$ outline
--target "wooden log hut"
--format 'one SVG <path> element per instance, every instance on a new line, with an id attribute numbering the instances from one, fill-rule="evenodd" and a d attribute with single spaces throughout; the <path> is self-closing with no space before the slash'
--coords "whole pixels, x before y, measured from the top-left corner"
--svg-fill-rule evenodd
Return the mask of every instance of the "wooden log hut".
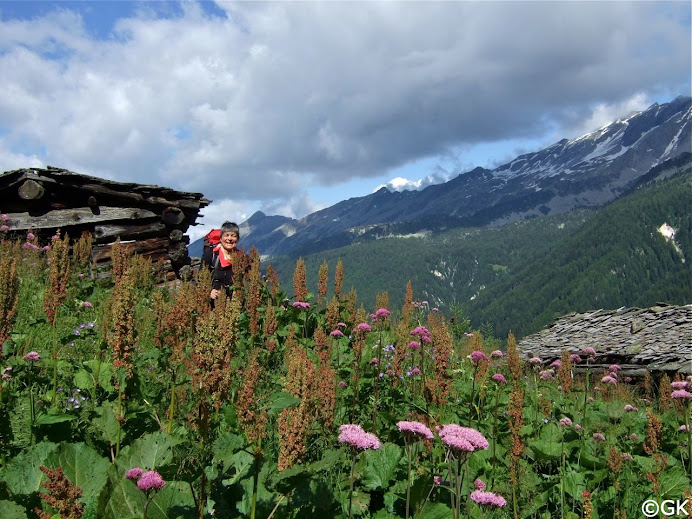
<path id="1" fill-rule="evenodd" d="M 92 259 L 96 267 L 108 265 L 111 246 L 118 238 L 129 246 L 134 253 L 150 257 L 154 263 L 162 260 L 175 273 L 191 262 L 186 249 L 190 238 L 185 234 L 190 226 L 195 225 L 201 210 L 212 202 L 199 193 L 181 192 L 165 187 L 112 181 L 49 166 L 45 169 L 31 168 L 9 171 L 0 175 L 0 211 L 4 216 L 5 234 L 10 236 L 31 231 L 44 243 L 59 230 L 75 241 L 86 231 L 93 235 Z"/>

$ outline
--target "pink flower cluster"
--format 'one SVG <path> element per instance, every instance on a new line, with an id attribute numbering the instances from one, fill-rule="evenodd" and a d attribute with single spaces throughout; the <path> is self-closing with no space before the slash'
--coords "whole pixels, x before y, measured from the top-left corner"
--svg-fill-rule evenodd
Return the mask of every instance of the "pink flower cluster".
<path id="1" fill-rule="evenodd" d="M 153 471 L 144 472 L 140 467 L 134 467 L 127 472 L 125 477 L 130 480 L 136 482 L 138 488 L 147 493 L 152 490 L 159 490 L 165 487 L 166 483 L 158 472 L 151 470 Z"/>
<path id="2" fill-rule="evenodd" d="M 692 399 L 692 393 L 683 389 L 678 390 L 672 391 L 671 396 L 674 399 Z"/>
<path id="3" fill-rule="evenodd" d="M 573 423 L 571 419 L 567 417 L 565 417 L 559 420 L 559 424 L 564 427 L 571 427 Z"/>
<path id="4" fill-rule="evenodd" d="M 379 440 L 375 435 L 364 431 L 361 426 L 353 424 L 347 424 L 339 426 L 341 432 L 337 440 L 354 448 L 363 450 L 370 449 L 378 450 L 382 446 Z"/>
<path id="5" fill-rule="evenodd" d="M 583 359 L 577 354 L 571 354 L 569 358 L 571 362 L 575 363 L 579 363 L 582 362 Z"/>
<path id="6" fill-rule="evenodd" d="M 500 384 L 507 384 L 507 381 L 503 374 L 499 373 L 493 374 L 491 378 L 495 381 Z"/>
<path id="7" fill-rule="evenodd" d="M 488 449 L 489 443 L 487 439 L 478 431 L 474 429 L 453 424 L 449 424 L 438 427 L 437 432 L 443 443 L 455 451 L 464 452 L 473 452 L 480 449 Z"/>
<path id="8" fill-rule="evenodd" d="M 336 337 L 343 337 L 344 335 L 342 331 L 338 329 L 336 329 L 330 332 L 330 334 L 331 336 Z"/>
<path id="9" fill-rule="evenodd" d="M 601 382 L 607 384 L 616 385 L 617 383 L 617 378 L 614 377 L 612 373 L 611 374 L 604 376 L 601 380 Z"/>
<path id="10" fill-rule="evenodd" d="M 400 431 L 408 434 L 408 435 L 422 438 L 427 439 L 433 439 L 433 434 L 431 430 L 426 426 L 420 422 L 412 421 L 399 421 L 397 425 Z"/>
<path id="11" fill-rule="evenodd" d="M 507 502 L 503 497 L 495 493 L 482 490 L 476 490 L 471 493 L 469 497 L 475 502 L 480 505 L 485 506 L 498 507 L 498 508 L 506 506 Z"/>
<path id="12" fill-rule="evenodd" d="M 491 358 L 502 358 L 503 356 L 503 352 L 500 350 L 495 350 L 490 353 Z"/>
<path id="13" fill-rule="evenodd" d="M 292 303 L 292 306 L 295 308 L 302 309 L 306 309 L 310 308 L 310 303 L 301 301 L 296 301 Z"/>
<path id="14" fill-rule="evenodd" d="M 602 433 L 594 433 L 593 436 L 594 440 L 597 441 L 605 441 L 606 438 L 605 437 Z"/>
<path id="15" fill-rule="evenodd" d="M 432 339 L 431 332 L 426 328 L 422 326 L 418 326 L 410 331 L 410 335 L 419 337 L 420 342 L 427 343 L 432 343 Z"/>
<path id="16" fill-rule="evenodd" d="M 594 348 L 592 347 L 587 347 L 582 350 L 583 355 L 584 354 L 592 357 L 596 355 L 596 352 Z"/>
<path id="17" fill-rule="evenodd" d="M 372 313 L 370 317 L 375 320 L 383 320 L 387 318 L 391 313 L 390 311 L 385 308 L 379 308 L 373 315 Z"/>
<path id="18" fill-rule="evenodd" d="M 39 353 L 35 351 L 32 351 L 28 353 L 23 357 L 25 361 L 30 362 L 36 362 L 40 361 L 40 357 Z"/>
<path id="19" fill-rule="evenodd" d="M 685 390 L 689 388 L 692 388 L 692 384 L 691 384 L 686 381 L 675 381 L 671 383 L 671 388 L 674 390 L 681 390 L 679 389 Z"/>
<path id="20" fill-rule="evenodd" d="M 538 357 L 533 357 L 529 359 L 528 362 L 535 365 L 540 364 L 542 363 L 542 359 Z"/>
<path id="21" fill-rule="evenodd" d="M 356 326 L 356 330 L 357 329 L 364 332 L 368 332 L 372 331 L 372 329 L 370 325 L 366 323 L 360 323 Z"/>
<path id="22" fill-rule="evenodd" d="M 638 410 L 638 408 L 629 404 L 627 404 L 624 406 L 624 410 L 627 412 L 637 412 Z"/>
<path id="23" fill-rule="evenodd" d="M 489 360 L 487 356 L 484 352 L 480 351 L 473 351 L 470 355 L 471 362 L 475 365 L 476 365 L 482 361 L 487 361 Z"/>

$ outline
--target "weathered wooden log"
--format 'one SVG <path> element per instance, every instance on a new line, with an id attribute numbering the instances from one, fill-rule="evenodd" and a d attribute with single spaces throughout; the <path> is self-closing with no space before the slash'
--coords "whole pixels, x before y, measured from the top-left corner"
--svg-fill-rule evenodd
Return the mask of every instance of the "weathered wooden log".
<path id="1" fill-rule="evenodd" d="M 102 185 L 96 184 L 83 184 L 81 188 L 95 193 L 105 195 L 139 201 L 140 202 L 144 200 L 144 198 L 141 194 L 124 191 L 120 191 L 108 188 Z"/>
<path id="2" fill-rule="evenodd" d="M 25 200 L 31 200 L 38 199 L 42 198 L 45 193 L 45 190 L 41 183 L 31 179 L 26 179 L 18 189 L 18 193 L 21 198 Z"/>
<path id="3" fill-rule="evenodd" d="M 169 238 L 171 242 L 179 242 L 183 240 L 184 236 L 183 232 L 179 229 L 175 229 L 169 234 Z"/>
<path id="4" fill-rule="evenodd" d="M 163 210 L 162 215 L 162 221 L 168 225 L 178 225 L 185 220 L 185 215 L 182 210 L 176 207 L 170 206 Z"/>
<path id="5" fill-rule="evenodd" d="M 168 259 L 168 250 L 170 243 L 167 237 L 165 238 L 158 237 L 128 242 L 121 242 L 121 247 L 125 248 L 131 253 L 152 257 L 152 259 L 160 259 L 158 258 Z M 92 248 L 92 260 L 98 263 L 104 261 L 109 261 L 110 259 L 112 244 L 106 245 L 97 245 Z"/>
<path id="6" fill-rule="evenodd" d="M 38 216 L 33 216 L 28 213 L 9 213 L 8 217 L 12 223 L 9 230 L 25 230 L 30 228 L 34 229 L 55 228 L 73 225 L 103 222 L 114 220 L 139 220 L 149 218 L 157 218 L 157 214 L 149 210 L 138 208 L 104 207 L 100 208 L 99 214 L 95 214 L 90 207 L 76 208 L 50 211 Z"/>
<path id="7" fill-rule="evenodd" d="M 95 226 L 94 231 L 94 238 L 96 243 L 108 243 L 113 242 L 118 236 L 123 240 L 140 239 L 148 237 L 159 236 L 166 230 L 165 224 L 158 222 L 149 222 L 151 223 L 135 224 L 129 225 L 125 224 L 109 223 Z"/>

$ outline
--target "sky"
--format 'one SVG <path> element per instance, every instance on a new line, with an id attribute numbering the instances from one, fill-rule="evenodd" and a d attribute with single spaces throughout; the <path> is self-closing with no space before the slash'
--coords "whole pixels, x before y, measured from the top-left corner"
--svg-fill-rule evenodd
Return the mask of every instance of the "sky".
<path id="1" fill-rule="evenodd" d="M 189 233 L 192 241 L 226 220 L 243 222 L 256 211 L 299 218 L 348 198 L 367 195 L 386 185 L 391 190 L 424 188 L 480 166 L 492 169 L 524 153 L 537 151 L 564 138 L 575 138 L 657 102 L 661 104 L 691 93 L 692 62 L 691 5 L 690 1 L 485 1 L 320 1 L 237 2 L 93 1 L 2 1 L 0 8 L 0 171 L 49 165 L 119 181 L 152 184 L 199 193 L 213 201 Z"/>

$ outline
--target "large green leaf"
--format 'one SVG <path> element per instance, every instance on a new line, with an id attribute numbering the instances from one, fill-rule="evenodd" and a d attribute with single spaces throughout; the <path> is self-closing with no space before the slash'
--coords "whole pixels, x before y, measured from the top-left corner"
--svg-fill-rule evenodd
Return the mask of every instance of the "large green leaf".
<path id="1" fill-rule="evenodd" d="M 221 434 L 213 444 L 213 465 L 221 467 L 222 472 L 225 472 L 233 463 L 233 455 L 242 448 L 245 444 L 244 438 L 240 435 L 227 432 L 222 434 Z"/>
<path id="2" fill-rule="evenodd" d="M 53 414 L 49 413 L 39 415 L 35 422 L 35 425 L 47 425 L 66 422 L 67 421 L 71 421 L 77 419 L 77 415 L 72 415 L 65 413 L 57 413 Z"/>
<path id="3" fill-rule="evenodd" d="M 365 452 L 366 464 L 361 481 L 364 487 L 369 490 L 383 490 L 388 488 L 390 481 L 394 478 L 397 467 L 402 456 L 402 449 L 395 444 L 389 443 L 384 443 L 379 450 Z"/>
<path id="4" fill-rule="evenodd" d="M 114 409 L 114 403 L 107 402 L 103 405 L 95 408 L 95 412 L 99 415 L 90 422 L 100 433 L 102 438 L 110 445 L 115 445 L 117 438 L 118 422 L 116 413 Z"/>
<path id="5" fill-rule="evenodd" d="M 678 466 L 668 467 L 660 476 L 661 490 L 661 495 L 663 498 L 674 499 L 679 499 L 682 495 L 683 491 L 688 490 L 692 487 L 692 482 L 682 467 Z"/>
<path id="6" fill-rule="evenodd" d="M 417 519 L 449 519 L 452 515 L 452 510 L 444 504 L 440 503 L 428 503 L 423 508 L 421 512 L 417 517 Z"/>
<path id="7" fill-rule="evenodd" d="M 144 493 L 137 488 L 136 484 L 129 480 L 119 473 L 116 467 L 111 466 L 107 474 L 108 479 L 107 483 L 106 490 L 101 496 L 98 519 L 118 519 L 134 517 L 142 517 L 145 500 Z"/>
<path id="8" fill-rule="evenodd" d="M 27 519 L 27 516 L 24 507 L 21 506 L 11 501 L 2 500 L 0 503 L 0 516 L 4 519 Z"/>
<path id="9" fill-rule="evenodd" d="M 166 483 L 168 484 L 154 496 L 147 509 L 149 519 L 174 519 L 189 518 L 191 519 L 195 517 L 195 504 L 190 485 L 185 482 L 174 481 Z"/>
<path id="10" fill-rule="evenodd" d="M 173 448 L 183 441 L 179 438 L 158 431 L 146 435 L 138 439 L 131 445 L 124 448 L 116 460 L 116 463 L 122 474 L 134 467 L 138 467 L 144 470 L 157 470 L 160 472 L 162 468 L 172 463 L 174 454 Z"/>
<path id="11" fill-rule="evenodd" d="M 46 459 L 46 465 L 52 468 L 62 467 L 65 477 L 83 491 L 81 501 L 87 501 L 97 496 L 105 485 L 107 478 L 107 472 L 111 464 L 107 459 L 100 456 L 95 450 L 83 443 L 62 443 L 58 450 L 51 452 Z"/>
<path id="12" fill-rule="evenodd" d="M 46 464 L 46 458 L 54 451 L 58 448 L 58 445 L 50 442 L 41 442 L 29 450 L 20 453 L 7 465 L 4 478 L 11 493 L 16 494 L 30 494 L 39 490 L 41 480 L 44 476 L 39 467 Z"/>
<path id="13" fill-rule="evenodd" d="M 297 406 L 301 401 L 301 399 L 296 397 L 289 393 L 283 392 L 276 392 L 268 397 L 267 411 L 273 415 L 284 409 Z"/>

